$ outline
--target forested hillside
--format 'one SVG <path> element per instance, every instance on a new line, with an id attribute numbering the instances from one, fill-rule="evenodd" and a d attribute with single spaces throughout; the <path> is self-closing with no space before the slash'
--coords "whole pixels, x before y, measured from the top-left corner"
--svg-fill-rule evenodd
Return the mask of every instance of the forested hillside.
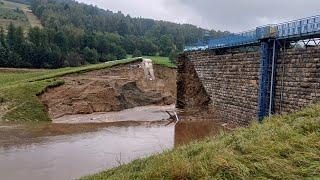
<path id="1" fill-rule="evenodd" d="M 25 33 L 21 27 L 17 28 L 12 25 L 8 28 L 7 33 L 2 29 L 0 48 L 0 66 L 11 67 L 57 68 L 67 66 L 79 66 L 88 63 L 96 63 L 125 58 L 127 54 L 146 55 L 152 56 L 157 55 L 166 56 L 173 55 L 182 50 L 185 44 L 190 44 L 206 38 L 224 35 L 224 32 L 209 31 L 192 25 L 182 24 L 184 25 L 163 21 L 156 21 L 151 19 L 137 18 L 133 18 L 120 12 L 115 13 L 111 11 L 101 9 L 95 6 L 83 4 L 70 0 L 35 0 L 31 2 L 31 9 L 35 15 L 39 17 L 44 28 L 32 28 Z"/>
<path id="2" fill-rule="evenodd" d="M 29 5 L 30 4 L 32 0 L 7 0 L 9 1 L 18 3 L 25 4 Z"/>

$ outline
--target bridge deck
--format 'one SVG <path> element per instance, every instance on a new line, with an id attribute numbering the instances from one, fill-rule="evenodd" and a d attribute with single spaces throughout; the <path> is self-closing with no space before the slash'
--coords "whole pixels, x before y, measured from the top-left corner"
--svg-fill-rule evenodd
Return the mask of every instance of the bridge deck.
<path id="1" fill-rule="evenodd" d="M 191 46 L 186 46 L 185 51 L 199 50 L 210 49 L 217 49 L 238 47 L 245 46 L 254 45 L 258 44 L 262 41 L 268 39 L 285 40 L 292 41 L 308 39 L 313 38 L 320 38 L 320 15 L 316 16 L 295 20 L 283 23 L 258 27 L 256 29 L 244 32 L 233 34 L 223 37 L 209 40 L 207 43 L 203 43 Z"/>

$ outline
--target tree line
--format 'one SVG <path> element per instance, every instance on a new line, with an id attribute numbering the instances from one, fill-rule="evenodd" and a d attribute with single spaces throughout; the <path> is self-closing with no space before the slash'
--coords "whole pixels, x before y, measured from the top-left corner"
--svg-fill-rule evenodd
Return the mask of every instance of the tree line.
<path id="1" fill-rule="evenodd" d="M 88 63 L 92 64 L 102 62 L 118 59 L 122 59 L 126 58 L 126 51 L 121 47 L 123 42 L 119 35 L 107 33 L 85 33 L 81 31 L 77 33 L 73 31 L 63 30 L 65 31 L 45 28 L 41 29 L 38 27 L 30 28 L 26 35 L 22 27 L 16 27 L 12 24 L 10 24 L 7 30 L 1 29 L 0 32 L 0 65 L 3 67 L 18 67 L 51 68 L 57 68 L 69 66 L 80 66 Z"/>
<path id="2" fill-rule="evenodd" d="M 78 66 L 89 63 L 95 63 L 108 61 L 125 58 L 127 54 L 154 56 L 152 55 L 169 56 L 173 56 L 178 52 L 182 51 L 184 46 L 209 37 L 214 37 L 223 35 L 227 32 L 213 31 L 209 31 L 192 25 L 184 24 L 179 24 L 163 21 L 158 21 L 150 19 L 138 18 L 133 18 L 120 12 L 114 13 L 111 11 L 101 9 L 95 6 L 83 4 L 72 0 L 33 0 L 31 3 L 31 8 L 33 12 L 41 21 L 44 27 L 41 29 L 36 27 L 24 31 L 22 27 L 17 27 L 10 25 L 7 30 L 1 30 L 0 56 L 0 66 L 11 67 L 58 68 L 68 66 Z"/>

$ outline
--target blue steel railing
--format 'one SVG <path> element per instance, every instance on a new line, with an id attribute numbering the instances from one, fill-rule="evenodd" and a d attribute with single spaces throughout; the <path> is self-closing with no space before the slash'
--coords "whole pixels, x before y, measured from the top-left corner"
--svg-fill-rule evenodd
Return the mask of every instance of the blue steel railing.
<path id="1" fill-rule="evenodd" d="M 296 38 L 302 37 L 300 38 L 306 37 L 312 35 L 320 35 L 320 15 L 316 16 L 295 20 L 283 23 L 258 27 L 256 29 L 244 32 L 233 34 L 223 37 L 209 40 L 208 43 L 198 43 L 192 46 L 186 46 L 185 51 L 201 50 L 210 49 L 215 49 L 231 47 L 241 46 L 258 43 L 263 39 L 273 38 L 278 39 L 288 39 L 298 37 Z"/>
<path id="2" fill-rule="evenodd" d="M 275 25 L 275 26 L 277 30 L 277 38 L 279 39 L 283 39 L 293 37 L 297 37 L 304 36 L 308 35 L 319 34 L 320 30 L 320 15 L 316 16 L 311 17 L 283 23 Z"/>
<path id="3" fill-rule="evenodd" d="M 257 38 L 256 30 L 250 30 L 252 31 L 241 32 L 243 33 L 232 34 L 225 37 L 214 39 L 209 40 L 208 44 L 208 48 L 213 49 L 226 47 L 233 46 L 243 45 L 250 44 L 256 42 L 257 42 Z"/>

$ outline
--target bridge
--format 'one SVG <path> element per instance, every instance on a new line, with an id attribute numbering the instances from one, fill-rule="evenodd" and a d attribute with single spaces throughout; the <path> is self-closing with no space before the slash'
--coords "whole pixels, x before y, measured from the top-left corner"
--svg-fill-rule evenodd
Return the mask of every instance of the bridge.
<path id="1" fill-rule="evenodd" d="M 278 24 L 262 26 L 255 29 L 243 32 L 237 33 L 233 33 L 224 37 L 209 40 L 207 43 L 203 42 L 198 42 L 197 44 L 190 46 L 186 46 L 184 50 L 187 51 L 201 50 L 210 49 L 217 49 L 232 48 L 253 45 L 257 45 L 266 40 L 275 40 L 294 41 L 298 40 L 309 39 L 319 37 L 320 33 L 320 15 L 316 16 L 295 20 Z"/>
<path id="2" fill-rule="evenodd" d="M 267 116 L 275 113 L 275 99 L 277 87 L 280 86 L 277 82 L 277 72 L 283 71 L 281 76 L 285 76 L 285 69 L 281 70 L 277 65 L 279 65 L 279 61 L 286 61 L 284 55 L 280 56 L 280 52 L 288 56 L 291 54 L 286 52 L 286 49 L 290 49 L 293 42 L 296 46 L 298 44 L 305 47 L 312 46 L 316 46 L 320 44 L 317 40 L 320 36 L 320 14 L 319 16 L 315 16 L 291 21 L 278 24 L 274 24 L 258 27 L 252 30 L 239 33 L 233 33 L 223 37 L 211 39 L 207 42 L 199 42 L 191 46 L 185 46 L 185 58 L 201 60 L 200 62 L 194 61 L 193 62 L 199 76 L 203 76 L 203 71 L 199 70 L 204 68 L 201 59 L 192 56 L 195 54 L 202 52 L 211 52 L 222 59 L 228 56 L 220 56 L 229 52 L 227 51 L 238 50 L 237 52 L 246 51 L 247 48 L 254 47 L 255 51 L 259 50 L 259 57 L 258 61 L 259 65 L 259 69 L 257 73 L 258 79 L 258 116 L 261 120 Z M 204 82 L 205 89 L 208 91 L 213 88 L 208 86 L 209 83 L 208 78 L 215 78 L 213 77 L 200 77 L 200 80 Z M 313 63 L 309 65 L 316 68 L 310 71 L 314 74 L 314 71 L 319 70 L 319 62 L 317 57 Z M 206 55 L 199 53 L 203 56 L 206 56 L 205 59 L 213 59 L 217 58 L 206 54 Z M 320 87 L 320 85 L 317 71 L 314 78 L 318 78 L 315 82 Z M 292 66 L 297 66 L 293 64 L 287 65 L 291 72 Z M 219 73 L 223 75 L 222 77 L 227 76 L 225 71 Z M 301 69 L 306 68 L 302 61 Z M 310 55 L 314 53 L 314 51 L 306 52 Z M 284 85 L 283 79 L 286 77 L 282 77 L 282 89 Z M 206 75 L 210 75 L 214 72 L 208 73 L 206 70 Z M 317 92 L 315 92 L 316 96 L 312 96 L 318 99 Z M 281 96 L 286 93 L 281 90 Z M 292 58 L 301 58 L 297 55 Z M 248 58 L 247 54 L 242 57 Z M 229 104 L 223 104 L 224 106 L 231 105 Z M 282 62 L 282 67 L 286 64 Z M 225 61 L 229 61 L 228 57 Z M 235 67 L 239 65 L 235 63 Z M 227 78 L 225 82 L 229 82 Z M 295 82 L 287 82 L 291 84 Z M 220 68 L 225 68 L 225 65 Z M 228 62 L 231 64 L 235 62 Z M 219 66 L 221 64 L 215 64 Z M 249 87 L 243 87 L 247 89 Z M 210 62 L 205 63 L 210 64 Z M 304 99 L 303 101 L 308 101 Z"/>

